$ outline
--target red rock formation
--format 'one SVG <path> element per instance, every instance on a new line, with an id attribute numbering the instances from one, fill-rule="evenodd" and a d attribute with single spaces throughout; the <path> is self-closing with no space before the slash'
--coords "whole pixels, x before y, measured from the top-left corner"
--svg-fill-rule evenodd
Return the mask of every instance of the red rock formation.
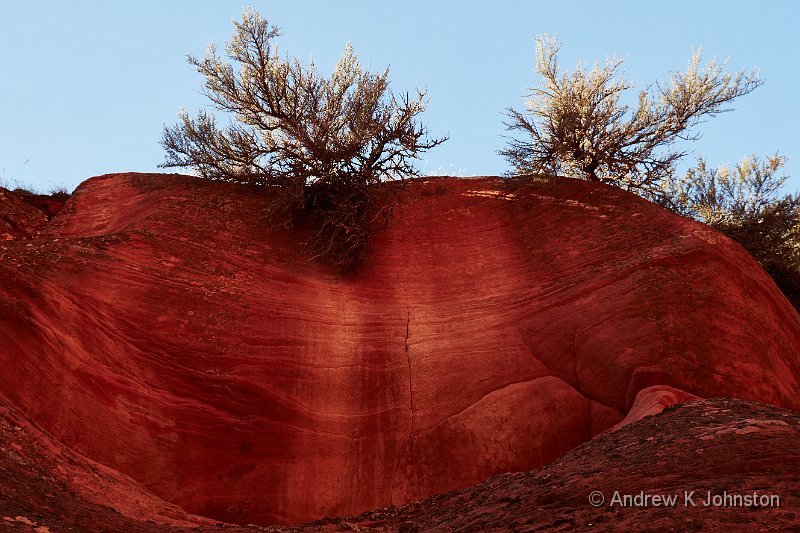
<path id="1" fill-rule="evenodd" d="M 140 530 L 150 522 L 170 527 L 192 527 L 214 525 L 213 521 L 189 514 L 165 502 L 122 474 L 73 452 L 44 432 L 20 413 L 0 405 L 0 530 L 26 531 L 25 525 L 37 533 L 78 530 L 83 531 L 119 531 L 127 533 Z"/>
<path id="2" fill-rule="evenodd" d="M 35 237 L 46 224 L 53 217 L 62 209 L 68 197 L 66 194 L 50 195 L 37 195 L 21 189 L 10 191 L 0 187 L 0 241 L 19 239 L 26 239 Z"/>
<path id="3" fill-rule="evenodd" d="M 678 530 L 715 531 L 795 531 L 800 521 L 800 489 L 796 480 L 800 465 L 800 414 L 766 405 L 729 399 L 714 399 L 673 406 L 658 414 L 597 437 L 545 468 L 534 472 L 501 474 L 484 483 L 402 506 L 378 509 L 353 517 L 326 519 L 295 527 L 237 527 L 230 524 L 214 524 L 200 517 L 188 515 L 164 503 L 128 479 L 73 454 L 12 415 L 0 411 L 0 531 L 52 532 L 74 530 L 110 533 L 203 531 L 237 533 L 267 531 L 288 533 L 374 531 L 562 531 L 670 532 Z M 615 492 L 622 497 L 642 495 L 674 498 L 670 505 L 623 506 L 614 501 Z M 704 505 L 709 492 L 723 503 L 726 492 L 732 505 Z M 752 497 L 756 492 L 760 505 L 738 505 L 736 498 Z"/>
<path id="4" fill-rule="evenodd" d="M 613 427 L 612 430 L 616 430 L 629 424 L 640 420 L 647 416 L 658 414 L 668 407 L 699 399 L 697 396 L 693 395 L 672 387 L 659 385 L 654 385 L 641 390 L 637 395 L 633 404 L 624 419 Z"/>
<path id="5" fill-rule="evenodd" d="M 402 507 L 383 509 L 346 519 L 326 520 L 282 531 L 417 531 L 421 532 L 472 531 L 612 531 L 616 532 L 731 531 L 796 531 L 800 523 L 800 487 L 797 482 L 800 465 L 800 413 L 733 399 L 714 399 L 683 404 L 591 440 L 544 469 L 535 472 L 503 474 L 468 489 L 440 495 Z M 660 505 L 652 504 L 659 495 Z"/>
<path id="6" fill-rule="evenodd" d="M 621 421 L 642 389 L 663 384 L 701 397 L 735 396 L 800 410 L 800 318 L 762 269 L 737 245 L 712 230 L 611 187 L 567 179 L 526 185 L 493 179 L 417 179 L 401 194 L 393 225 L 376 239 L 373 262 L 360 277 L 348 278 L 299 256 L 304 231 L 264 228 L 264 195 L 246 188 L 176 176 L 114 175 L 87 180 L 38 239 L 0 244 L 0 399 L 35 421 L 58 442 L 141 483 L 146 489 L 192 513 L 239 523 L 287 523 L 358 512 L 475 484 L 499 472 L 530 470 L 546 464 Z"/>
<path id="7" fill-rule="evenodd" d="M 47 216 L 45 212 L 30 204 L 16 194 L 0 187 L 0 242 L 17 239 L 23 239 L 33 237 L 47 222 Z"/>
<path id="8" fill-rule="evenodd" d="M 50 194 L 39 194 L 33 193 L 24 189 L 17 189 L 12 193 L 29 205 L 43 212 L 48 220 L 52 218 L 62 210 L 70 195 L 65 192 L 57 192 Z"/>

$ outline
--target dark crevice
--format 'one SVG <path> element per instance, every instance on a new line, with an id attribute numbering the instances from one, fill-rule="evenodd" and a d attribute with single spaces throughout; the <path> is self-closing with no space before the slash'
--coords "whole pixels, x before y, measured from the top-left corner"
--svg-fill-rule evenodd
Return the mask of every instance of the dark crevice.
<path id="1" fill-rule="evenodd" d="M 578 370 L 578 355 L 576 339 L 577 333 L 577 328 L 573 331 L 572 346 L 572 351 L 574 358 L 573 375 L 574 373 L 575 390 L 583 396 L 588 398 L 584 393 L 581 388 L 579 379 Z"/>
<path id="2" fill-rule="evenodd" d="M 390 504 L 395 504 L 393 494 L 394 485 L 397 472 L 406 455 L 408 449 L 413 435 L 414 427 L 414 409 L 413 392 L 411 372 L 411 365 L 409 353 L 410 319 L 410 309 L 407 313 L 407 317 L 404 344 L 404 349 L 407 365 L 409 396 L 409 431 L 408 436 L 399 457 L 394 470 L 389 488 L 389 498 Z"/>

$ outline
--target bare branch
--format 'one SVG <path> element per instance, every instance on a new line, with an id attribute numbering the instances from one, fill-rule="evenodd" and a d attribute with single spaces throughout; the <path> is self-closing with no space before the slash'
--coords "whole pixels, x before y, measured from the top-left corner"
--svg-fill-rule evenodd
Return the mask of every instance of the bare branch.
<path id="1" fill-rule="evenodd" d="M 205 178 L 285 188 L 280 197 L 284 208 L 273 210 L 292 217 L 306 208 L 320 218 L 314 253 L 342 266 L 354 266 L 362 259 L 369 241 L 370 211 L 377 208 L 374 200 L 375 188 L 385 181 L 418 175 L 412 161 L 421 153 L 439 145 L 447 138 L 432 138 L 416 119 L 427 107 L 426 93 L 419 91 L 414 99 L 407 94 L 398 97 L 389 92 L 389 70 L 374 74 L 363 69 L 349 42 L 329 79 L 320 75 L 313 63 L 305 66 L 295 59 L 280 59 L 275 41 L 281 32 L 249 7 L 235 24 L 234 36 L 225 46 L 226 59 L 211 44 L 202 60 L 189 55 L 188 60 L 205 78 L 204 92 L 217 110 L 233 115 L 233 124 L 225 128 L 218 127 L 213 116 L 201 111 L 195 119 L 182 112 L 177 125 L 164 128 L 162 143 L 167 152 L 163 167 L 192 167 Z"/>

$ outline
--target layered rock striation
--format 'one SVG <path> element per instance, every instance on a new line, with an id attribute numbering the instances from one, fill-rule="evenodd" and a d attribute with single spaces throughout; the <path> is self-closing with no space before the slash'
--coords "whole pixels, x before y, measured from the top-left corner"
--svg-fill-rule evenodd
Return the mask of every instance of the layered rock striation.
<path id="1" fill-rule="evenodd" d="M 741 247 L 706 226 L 679 217 L 633 195 L 607 186 L 573 180 L 419 179 L 396 191 L 393 224 L 375 238 L 372 259 L 359 276 L 345 276 L 302 255 L 307 228 L 270 227 L 262 215 L 270 195 L 244 187 L 173 175 L 118 174 L 93 178 L 81 184 L 61 212 L 34 235 L 21 233 L 0 244 L 0 402 L 31 420 L 55 443 L 128 478 L 161 499 L 190 513 L 236 523 L 283 524 L 353 514 L 473 485 L 499 473 L 532 470 L 546 465 L 606 430 L 686 399 L 731 396 L 800 410 L 800 317 L 763 270 Z"/>

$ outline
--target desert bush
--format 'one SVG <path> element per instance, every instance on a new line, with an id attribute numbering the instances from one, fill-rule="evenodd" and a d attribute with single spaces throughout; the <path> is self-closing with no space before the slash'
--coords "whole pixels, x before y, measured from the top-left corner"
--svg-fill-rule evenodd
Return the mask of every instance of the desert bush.
<path id="1" fill-rule="evenodd" d="M 188 61 L 205 77 L 204 92 L 217 110 L 231 114 L 230 124 L 219 126 L 213 114 L 202 111 L 194 118 L 182 110 L 178 124 L 164 129 L 162 143 L 167 153 L 164 167 L 191 167 L 204 178 L 237 182 L 272 188 L 275 201 L 269 213 L 289 226 L 305 215 L 315 220 L 317 230 L 310 245 L 310 252 L 346 269 L 357 267 L 364 259 L 377 218 L 377 188 L 386 181 L 418 175 L 412 163 L 419 154 L 442 143 L 444 138 L 429 138 L 427 130 L 416 121 L 428 104 L 424 91 L 398 96 L 389 91 L 389 69 L 376 73 L 364 70 L 349 43 L 330 77 L 321 76 L 313 62 L 305 66 L 299 60 L 279 57 L 276 41 L 281 32 L 249 8 L 235 24 L 235 31 L 223 58 L 211 44 L 204 58 L 188 57 Z"/>
<path id="2" fill-rule="evenodd" d="M 729 110 L 723 107 L 739 96 L 749 93 L 761 84 L 757 71 L 729 74 L 724 72 L 725 63 L 719 64 L 712 60 L 701 67 L 701 50 L 694 52 L 685 72 L 673 73 L 668 82 L 655 84 L 639 92 L 637 105 L 632 108 L 620 98 L 635 86 L 621 72 L 622 58 L 609 58 L 603 67 L 596 63 L 590 71 L 579 64 L 571 73 L 562 72 L 557 57 L 560 46 L 555 39 L 545 36 L 537 38 L 536 71 L 541 78 L 540 84 L 532 89 L 524 112 L 509 108 L 506 113 L 508 131 L 522 132 L 523 138 L 511 138 L 506 149 L 500 151 L 519 174 L 548 173 L 611 183 L 626 189 L 640 191 L 657 190 L 659 182 L 674 173 L 676 163 L 687 154 L 675 148 L 676 141 L 697 139 L 692 129 L 708 118 Z"/>
<path id="3" fill-rule="evenodd" d="M 741 244 L 764 267 L 794 306 L 800 311 L 800 196 L 781 192 L 788 177 L 780 172 L 787 160 L 778 153 L 763 160 L 755 155 L 745 158 L 732 168 L 728 167 L 710 168 L 704 159 L 699 158 L 696 165 L 680 178 L 669 178 L 663 182 L 660 203 L 671 210 L 707 223 Z"/>

